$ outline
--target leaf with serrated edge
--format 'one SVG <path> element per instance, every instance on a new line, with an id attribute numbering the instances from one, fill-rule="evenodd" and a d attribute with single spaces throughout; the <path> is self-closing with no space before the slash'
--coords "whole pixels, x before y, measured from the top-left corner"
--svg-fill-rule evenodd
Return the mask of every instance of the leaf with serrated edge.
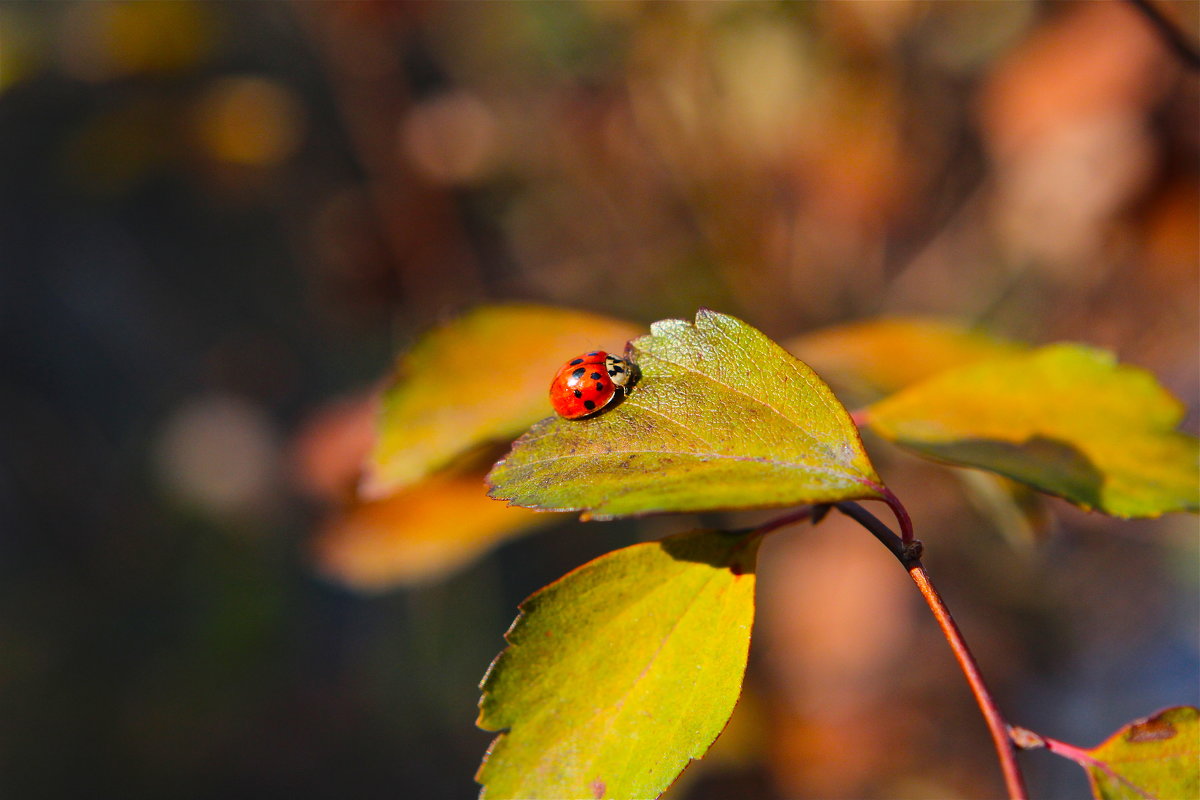
<path id="1" fill-rule="evenodd" d="M 1193 707 L 1176 707 L 1161 711 L 1147 718 L 1127 725 L 1099 746 L 1087 752 L 1097 763 L 1086 766 L 1093 794 L 1099 800 L 1138 800 L 1200 797 L 1200 710 Z"/>
<path id="2" fill-rule="evenodd" d="M 734 317 L 702 309 L 693 324 L 674 319 L 653 323 L 650 334 L 630 344 L 641 377 L 624 401 L 592 418 L 570 421 L 555 417 L 541 421 L 513 445 L 513 451 L 489 474 L 493 497 L 541 510 L 586 510 L 594 519 L 650 513 L 769 507 L 880 497 L 880 482 L 863 449 L 858 432 L 845 409 L 816 374 L 759 331 Z"/>
<path id="3" fill-rule="evenodd" d="M 870 406 L 865 416 L 868 425 L 883 436 L 918 453 L 953 464 L 991 470 L 1087 508 L 1122 517 L 1145 517 L 1173 511 L 1194 511 L 1200 508 L 1200 450 L 1195 437 L 1175 430 L 1184 415 L 1183 407 L 1146 371 L 1117 363 L 1110 353 L 1080 345 L 1062 344 L 1045 347 L 1024 355 L 979 363 L 941 374 Z"/>
<path id="4" fill-rule="evenodd" d="M 625 548 L 594 560 L 531 596 L 506 637 L 510 645 L 494 662 L 483 681 L 479 727 L 503 732 L 494 740 L 476 778 L 485 787 L 481 798 L 646 798 L 659 796 L 692 759 L 702 757 L 727 722 L 741 690 L 754 614 L 755 559 L 759 538 L 712 531 L 698 531 Z"/>
<path id="5" fill-rule="evenodd" d="M 368 499 L 381 498 L 443 466 L 462 453 L 482 443 L 510 439 L 552 411 L 547 397 L 551 378 L 562 363 L 584 351 L 602 349 L 621 351 L 627 340 L 639 331 L 629 323 L 593 314 L 543 306 L 516 304 L 479 307 L 431 332 L 399 360 L 395 378 L 382 394 L 376 441 L 366 466 L 359 494 Z"/>

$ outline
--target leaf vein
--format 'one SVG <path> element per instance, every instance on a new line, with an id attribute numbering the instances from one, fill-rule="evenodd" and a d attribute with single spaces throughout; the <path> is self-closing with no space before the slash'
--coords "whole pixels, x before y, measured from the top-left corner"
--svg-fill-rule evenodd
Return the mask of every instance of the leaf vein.
<path id="1" fill-rule="evenodd" d="M 832 457 L 836 454 L 817 435 L 786 415 L 780 410 L 766 401 L 694 368 L 662 357 L 651 353 L 651 357 L 687 372 L 701 377 L 714 384 L 746 398 L 754 403 L 771 411 L 788 425 L 801 433 L 820 447 L 823 451 Z M 769 444 L 768 440 L 760 434 L 759 439 Z M 762 429 L 758 426 L 753 426 L 756 433 Z"/>
<path id="2" fill-rule="evenodd" d="M 698 604 L 698 600 L 694 599 L 683 613 L 681 613 L 662 637 L 662 641 L 647 660 L 644 667 L 629 687 L 610 707 L 615 710 L 621 709 L 628 698 L 650 672 L 677 630 L 687 617 L 694 612 Z M 636 754 L 636 747 L 626 749 L 627 755 L 624 765 L 619 773 L 622 780 L 627 780 L 628 769 Z M 714 570 L 696 591 L 696 598 L 700 597 L 708 587 L 720 574 L 720 570 Z M 616 714 L 610 714 L 608 723 L 605 727 L 605 736 L 617 723 Z M 683 714 L 677 714 L 677 719 L 681 719 Z"/>
<path id="3" fill-rule="evenodd" d="M 844 413 L 839 406 L 830 402 L 830 398 L 822 385 L 813 382 L 810 377 L 811 367 L 806 371 L 796 365 L 804 363 L 785 351 L 788 360 L 784 362 L 793 373 L 799 376 L 814 394 L 820 398 L 822 404 L 836 419 L 840 419 L 840 414 Z M 723 329 L 719 329 L 719 334 L 747 356 L 747 363 L 756 364 L 760 361 L 753 357 L 746 346 Z M 775 343 L 768 340 L 769 344 L 778 347 Z"/>
<path id="4" fill-rule="evenodd" d="M 646 411 L 656 416 L 669 422 L 673 425 L 684 431 L 699 441 L 704 445 L 710 448 L 714 447 L 714 443 L 699 435 L 695 430 L 684 423 L 658 410 L 639 403 L 633 403 L 632 405 L 640 410 Z"/>

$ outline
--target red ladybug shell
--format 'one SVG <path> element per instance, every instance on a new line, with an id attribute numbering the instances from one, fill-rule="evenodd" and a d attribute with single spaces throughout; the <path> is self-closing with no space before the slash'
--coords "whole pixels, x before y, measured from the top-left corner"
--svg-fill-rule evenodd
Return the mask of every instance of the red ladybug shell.
<path id="1" fill-rule="evenodd" d="M 624 360 L 601 351 L 593 351 L 572 359 L 560 368 L 551 383 L 549 395 L 555 412 L 566 419 L 576 419 L 592 414 L 607 405 L 615 395 L 617 386 L 624 386 L 629 376 L 628 364 Z"/>

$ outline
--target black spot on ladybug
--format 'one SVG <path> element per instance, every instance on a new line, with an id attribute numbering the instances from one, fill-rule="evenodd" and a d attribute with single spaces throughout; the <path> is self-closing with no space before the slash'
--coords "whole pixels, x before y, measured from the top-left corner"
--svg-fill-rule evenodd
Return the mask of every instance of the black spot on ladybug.
<path id="1" fill-rule="evenodd" d="M 582 391 L 578 389 L 574 389 L 574 394 L 576 398 L 581 398 L 582 396 Z"/>
<path id="2" fill-rule="evenodd" d="M 586 372 L 586 368 L 580 367 L 575 369 L 572 373 L 572 378 L 578 379 L 582 378 Z"/>
<path id="3" fill-rule="evenodd" d="M 594 401 L 589 400 L 585 400 L 584 403 L 585 408 L 590 411 L 595 409 L 596 405 Z"/>
<path id="4" fill-rule="evenodd" d="M 603 392 L 605 388 L 603 383 L 598 381 L 596 383 L 596 391 L 601 392 Z"/>
<path id="5" fill-rule="evenodd" d="M 600 351 L 594 351 L 587 353 L 586 356 L 598 356 L 600 353 Z"/>
<path id="6" fill-rule="evenodd" d="M 583 363 L 584 359 L 582 358 L 576 358 L 569 362 L 569 365 L 574 366 Z"/>
<path id="7" fill-rule="evenodd" d="M 590 376 L 592 380 L 599 380 L 602 378 L 602 374 L 599 372 L 592 372 Z"/>

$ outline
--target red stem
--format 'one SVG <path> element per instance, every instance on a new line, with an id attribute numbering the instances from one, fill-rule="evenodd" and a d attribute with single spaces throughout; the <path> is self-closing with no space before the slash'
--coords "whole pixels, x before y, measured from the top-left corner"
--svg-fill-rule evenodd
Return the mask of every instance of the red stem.
<path id="1" fill-rule="evenodd" d="M 887 486 L 881 486 L 884 501 L 888 504 L 896 517 L 900 528 L 901 541 L 907 545 L 914 541 L 914 533 L 911 519 L 906 509 L 896 495 Z"/>
<path id="2" fill-rule="evenodd" d="M 780 528 L 806 520 L 813 516 L 814 512 L 814 506 L 804 506 L 795 511 L 769 521 L 751 531 L 754 536 L 763 536 Z"/>
<path id="3" fill-rule="evenodd" d="M 809 505 L 801 507 L 794 511 L 769 521 L 755 528 L 741 532 L 746 534 L 744 540 L 735 548 L 735 552 L 740 551 L 758 540 L 762 537 L 780 528 L 813 518 L 818 507 Z M 829 506 L 820 506 L 820 508 L 827 510 Z"/>
<path id="4" fill-rule="evenodd" d="M 1083 766 L 1103 767 L 1105 765 L 1085 751 L 1067 743 L 1038 735 L 1046 749 L 1053 753 L 1069 759 Z"/>
<path id="5" fill-rule="evenodd" d="M 873 515 L 856 502 L 837 503 L 835 507 L 861 524 L 892 552 L 906 569 L 927 603 L 963 672 L 980 708 L 992 738 L 999 760 L 1010 800 L 1027 800 L 1028 796 L 1022 775 L 1016 760 L 1016 750 L 1009 736 L 1009 728 L 985 683 L 977 664 L 958 627 L 941 597 L 933 585 L 920 560 L 921 546 L 919 540 L 904 541 Z"/>
<path id="6" fill-rule="evenodd" d="M 999 758 L 1009 796 L 1014 800 L 1027 800 L 1028 796 L 1022 775 L 1016 760 L 1015 749 L 1008 735 L 1008 725 L 991 695 L 975 660 L 961 632 L 941 597 L 932 583 L 922 564 L 918 561 L 908 567 L 909 575 L 917 586 L 938 623 L 954 654 L 985 719 Z"/>
<path id="7" fill-rule="evenodd" d="M 866 480 L 862 482 L 879 495 L 879 499 L 886 503 L 892 511 L 900 527 L 900 539 L 904 545 L 912 545 L 915 541 L 912 521 L 906 509 L 896 495 L 885 485 Z"/>
<path id="8" fill-rule="evenodd" d="M 901 539 L 906 545 L 914 542 L 914 534 L 911 519 L 902 503 L 890 489 L 885 485 L 867 481 L 867 485 L 880 494 L 882 499 L 889 505 L 896 517 L 900 528 Z M 869 408 L 862 408 L 849 412 L 850 419 L 856 427 L 861 428 L 868 424 Z"/>

